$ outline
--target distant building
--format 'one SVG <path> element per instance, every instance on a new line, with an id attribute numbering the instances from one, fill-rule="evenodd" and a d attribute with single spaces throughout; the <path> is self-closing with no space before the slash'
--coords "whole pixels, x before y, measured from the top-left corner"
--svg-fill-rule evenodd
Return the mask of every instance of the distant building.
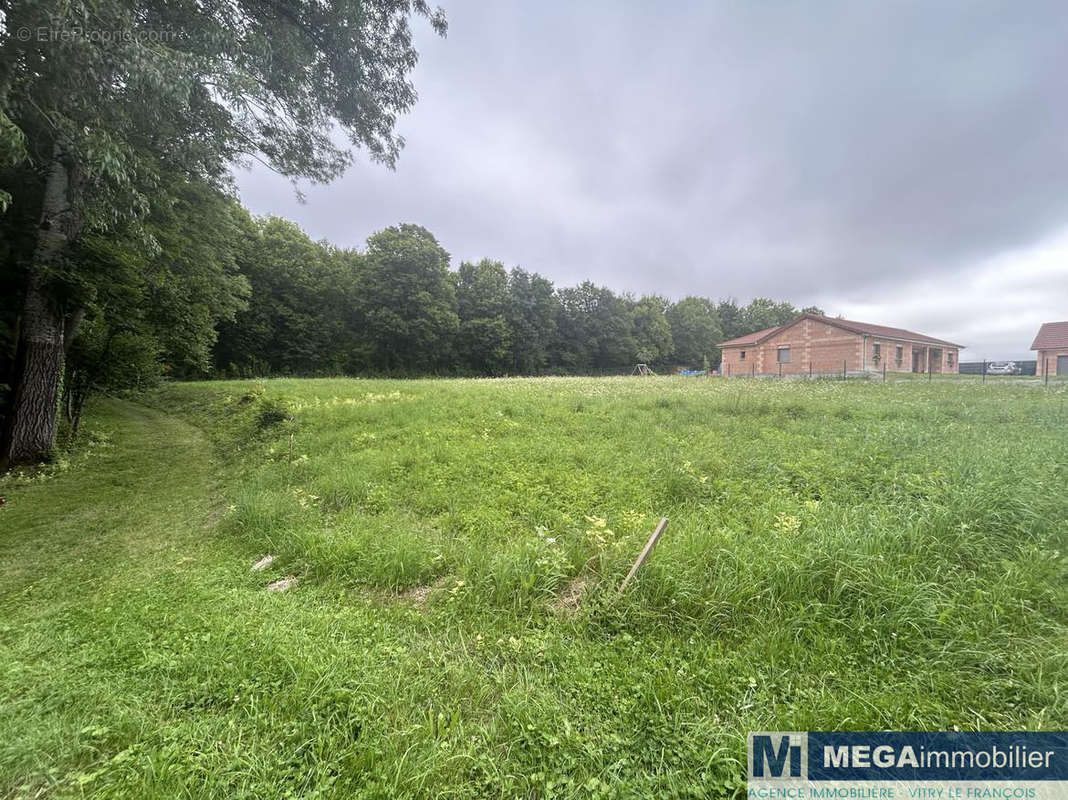
<path id="1" fill-rule="evenodd" d="M 769 328 L 723 342 L 719 345 L 722 351 L 721 374 L 736 376 L 847 372 L 856 373 L 889 371 L 894 372 L 957 372 L 961 345 L 903 329 L 828 317 L 807 313 L 785 325 Z"/>
<path id="2" fill-rule="evenodd" d="M 1031 346 L 1031 350 L 1037 351 L 1036 375 L 1045 376 L 1047 367 L 1050 375 L 1068 375 L 1068 321 L 1044 323 L 1039 330 Z"/>

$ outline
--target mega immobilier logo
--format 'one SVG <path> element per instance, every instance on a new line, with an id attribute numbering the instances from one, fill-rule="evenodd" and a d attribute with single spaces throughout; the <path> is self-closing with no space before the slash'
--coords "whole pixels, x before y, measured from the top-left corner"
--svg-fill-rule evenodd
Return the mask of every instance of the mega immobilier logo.
<path id="1" fill-rule="evenodd" d="M 1068 732 L 752 732 L 748 738 L 748 796 L 765 800 L 802 800 L 806 798 L 839 798 L 849 800 L 905 798 L 919 800 L 1068 800 Z"/>

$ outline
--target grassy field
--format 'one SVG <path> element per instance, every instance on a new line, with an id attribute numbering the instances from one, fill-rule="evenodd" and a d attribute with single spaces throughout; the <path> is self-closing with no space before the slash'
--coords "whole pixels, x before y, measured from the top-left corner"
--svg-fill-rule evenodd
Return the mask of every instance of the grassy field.
<path id="1" fill-rule="evenodd" d="M 171 385 L 142 405 L 110 400 L 93 406 L 83 446 L 37 477 L 7 476 L 0 485 L 0 710 L 0 797 L 741 797 L 747 730 L 1068 728 L 1068 387 L 992 382 L 868 382 L 610 378 L 425 381 L 290 380 Z M 614 590 L 660 516 L 671 520 L 657 550 L 624 597 Z M 289 576 L 298 580 L 287 592 L 267 592 L 266 585 Z M 249 568 L 266 553 L 276 560 L 261 573 Z"/>

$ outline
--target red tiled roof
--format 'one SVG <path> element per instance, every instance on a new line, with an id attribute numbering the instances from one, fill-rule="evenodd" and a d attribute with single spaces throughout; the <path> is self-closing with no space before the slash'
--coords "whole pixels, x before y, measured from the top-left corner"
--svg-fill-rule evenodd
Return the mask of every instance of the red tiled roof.
<path id="1" fill-rule="evenodd" d="M 792 322 L 782 326 L 777 326 L 765 329 L 720 343 L 720 347 L 728 346 L 754 345 L 777 332 L 786 328 L 805 318 L 813 319 L 861 334 L 901 340 L 963 348 L 962 345 L 900 328 L 872 324 L 822 316 L 815 314 L 803 314 Z M 1057 323 L 1067 326 L 1068 323 Z"/>
<path id="2" fill-rule="evenodd" d="M 785 326 L 775 326 L 731 339 L 720 343 L 720 347 L 726 346 L 745 345 L 755 344 L 767 336 L 779 330 Z"/>
<path id="3" fill-rule="evenodd" d="M 1039 330 L 1030 348 L 1032 350 L 1040 350 L 1068 348 L 1068 321 L 1044 323 Z"/>
<path id="4" fill-rule="evenodd" d="M 872 324 L 841 319 L 827 319 L 824 321 L 864 334 L 894 339 L 901 339 L 910 340 L 933 344 L 938 344 L 959 347 L 964 347 L 955 343 L 900 328 Z"/>

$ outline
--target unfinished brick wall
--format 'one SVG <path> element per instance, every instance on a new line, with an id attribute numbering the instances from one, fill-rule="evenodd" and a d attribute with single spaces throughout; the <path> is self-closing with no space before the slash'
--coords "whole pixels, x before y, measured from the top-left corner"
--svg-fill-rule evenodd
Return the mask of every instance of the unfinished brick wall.
<path id="1" fill-rule="evenodd" d="M 779 352 L 788 347 L 790 361 L 782 362 L 782 374 L 793 374 L 810 372 L 819 373 L 835 372 L 844 369 L 850 372 L 859 370 L 862 357 L 862 336 L 813 319 L 804 318 L 799 323 L 789 327 L 765 341 L 761 349 L 761 354 L 768 373 L 779 373 Z"/>
<path id="2" fill-rule="evenodd" d="M 1046 374 L 1045 369 L 1048 363 L 1049 376 L 1057 376 L 1057 360 L 1058 356 L 1068 356 L 1068 348 L 1063 349 L 1054 349 L 1037 351 L 1036 376 L 1043 376 Z"/>
<path id="3" fill-rule="evenodd" d="M 755 348 L 744 346 L 722 348 L 721 355 L 720 373 L 723 375 L 740 376 L 755 374 Z"/>
<path id="4" fill-rule="evenodd" d="M 959 369 L 959 349 L 955 347 L 923 344 L 883 337 L 867 336 L 865 369 L 882 372 L 885 363 L 886 372 L 911 372 L 913 368 L 913 351 L 919 352 L 919 371 L 926 372 L 928 367 L 926 350 L 940 351 L 931 365 L 931 371 L 935 373 L 957 373 Z M 902 347 L 902 356 L 899 363 L 896 354 L 896 347 Z M 876 344 L 880 345 L 880 355 L 876 360 Z"/>
<path id="5" fill-rule="evenodd" d="M 763 375 L 817 374 L 866 371 L 881 372 L 885 366 L 887 372 L 910 372 L 913 368 L 913 348 L 921 353 L 919 371 L 927 371 L 927 346 L 905 341 L 856 333 L 818 320 L 806 317 L 767 338 L 758 344 L 722 348 L 722 374 L 731 376 Z M 957 372 L 958 356 L 957 348 L 942 346 L 940 357 L 931 365 L 934 372 Z M 875 358 L 875 344 L 881 345 L 879 359 Z M 902 349 L 900 363 L 895 354 L 899 345 Z"/>
<path id="6" fill-rule="evenodd" d="M 881 337 L 869 337 L 866 342 L 866 362 L 868 368 L 880 372 L 885 368 L 887 372 L 899 371 L 904 372 L 912 371 L 912 347 L 910 343 Z M 901 359 L 897 358 L 897 347 L 901 347 Z"/>

